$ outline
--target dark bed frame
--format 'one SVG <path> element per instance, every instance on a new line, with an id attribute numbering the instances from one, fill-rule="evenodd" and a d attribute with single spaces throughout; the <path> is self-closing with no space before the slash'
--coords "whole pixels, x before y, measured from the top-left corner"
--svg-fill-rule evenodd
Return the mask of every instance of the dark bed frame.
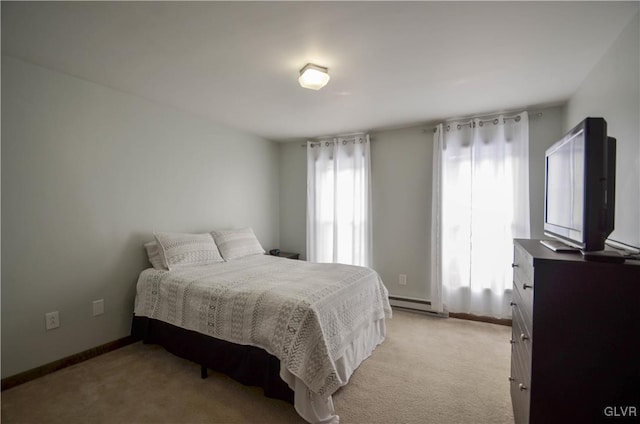
<path id="1" fill-rule="evenodd" d="M 173 354 L 199 364 L 201 368 L 201 378 L 207 378 L 208 369 L 223 373 L 245 385 L 263 387 L 265 397 L 281 399 L 293 404 L 294 400 L 294 393 L 280 377 L 280 362 L 276 357 L 257 347 L 235 344 L 193 331 L 184 329 L 161 321 L 144 317 L 134 316 L 132 326 L 132 335 L 147 344 L 158 344 Z"/>

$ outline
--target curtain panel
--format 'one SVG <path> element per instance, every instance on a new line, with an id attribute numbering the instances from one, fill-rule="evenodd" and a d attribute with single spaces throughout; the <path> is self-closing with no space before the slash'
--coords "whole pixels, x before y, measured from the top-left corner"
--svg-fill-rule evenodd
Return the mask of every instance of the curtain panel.
<path id="1" fill-rule="evenodd" d="M 438 125 L 434 134 L 432 229 L 433 238 L 432 245 L 433 258 L 431 294 L 432 308 L 437 312 L 456 312 L 507 319 L 512 315 L 509 303 L 511 299 L 513 238 L 528 238 L 530 234 L 529 205 L 528 114 L 524 112 L 514 116 L 501 115 L 487 119 L 473 119 L 462 122 L 452 122 Z"/>
<path id="2" fill-rule="evenodd" d="M 370 185 L 371 175 L 370 143 L 369 136 L 363 135 L 340 137 L 327 140 L 307 142 L 307 259 L 312 262 L 334 262 L 364 266 L 369 266 L 371 262 L 371 189 Z"/>

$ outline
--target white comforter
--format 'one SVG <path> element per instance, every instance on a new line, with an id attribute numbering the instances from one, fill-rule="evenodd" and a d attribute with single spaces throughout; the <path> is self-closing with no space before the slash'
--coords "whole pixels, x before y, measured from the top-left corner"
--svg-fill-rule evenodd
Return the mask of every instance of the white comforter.
<path id="1" fill-rule="evenodd" d="M 262 255 L 256 255 L 239 260 L 212 265 L 170 271 L 144 270 L 139 277 L 135 305 L 135 314 L 152 318 L 231 342 L 260 347 L 280 359 L 282 367 L 301 380 L 310 391 L 325 399 L 348 381 L 350 374 L 359 364 L 353 364 L 347 376 L 337 365 L 347 350 L 377 321 L 391 316 L 387 290 L 376 272 L 368 268 L 337 264 L 317 264 Z M 383 341 L 378 339 L 373 346 Z"/>

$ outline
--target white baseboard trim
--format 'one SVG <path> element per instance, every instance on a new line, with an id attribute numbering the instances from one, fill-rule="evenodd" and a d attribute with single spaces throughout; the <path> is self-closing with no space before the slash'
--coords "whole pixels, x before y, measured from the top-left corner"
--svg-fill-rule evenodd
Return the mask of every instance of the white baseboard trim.
<path id="1" fill-rule="evenodd" d="M 441 317 L 449 317 L 448 313 L 444 312 L 442 313 L 436 312 L 431 310 L 431 305 L 430 301 L 419 299 L 405 297 L 393 296 L 389 296 L 390 306 L 415 311 L 426 313 L 430 315 Z"/>

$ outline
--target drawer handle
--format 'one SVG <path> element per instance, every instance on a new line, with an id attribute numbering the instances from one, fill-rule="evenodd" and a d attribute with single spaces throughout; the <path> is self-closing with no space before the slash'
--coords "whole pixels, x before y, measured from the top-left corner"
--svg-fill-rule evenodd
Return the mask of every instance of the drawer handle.
<path id="1" fill-rule="evenodd" d="M 510 340 L 510 344 L 514 344 L 518 342 L 517 341 L 512 339 Z"/>
<path id="2" fill-rule="evenodd" d="M 527 285 L 529 284 L 524 283 L 522 287 L 523 287 L 523 290 L 526 290 L 528 288 L 530 289 L 534 286 L 530 285 Z"/>
<path id="3" fill-rule="evenodd" d="M 517 306 L 517 303 L 516 303 L 512 301 L 510 303 L 511 308 L 512 307 Z"/>
<path id="4" fill-rule="evenodd" d="M 515 268 L 519 266 L 515 263 L 513 263 L 511 264 L 512 268 Z"/>
<path id="5" fill-rule="evenodd" d="M 520 391 L 525 391 L 529 389 L 524 385 L 525 384 L 520 383 L 519 386 L 518 385 Z"/>
<path id="6" fill-rule="evenodd" d="M 529 340 L 529 338 L 525 333 L 521 333 L 520 337 L 522 341 Z"/>
<path id="7" fill-rule="evenodd" d="M 516 380 L 516 379 L 510 376 L 508 379 L 511 383 L 512 382 Z"/>

